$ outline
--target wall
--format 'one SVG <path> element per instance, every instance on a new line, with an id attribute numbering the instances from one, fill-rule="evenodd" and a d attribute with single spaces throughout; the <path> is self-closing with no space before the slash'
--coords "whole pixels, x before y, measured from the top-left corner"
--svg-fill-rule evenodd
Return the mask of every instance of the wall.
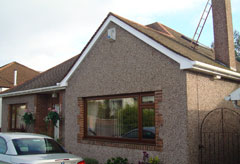
<path id="1" fill-rule="evenodd" d="M 0 118 L 2 118 L 2 98 L 0 96 Z M 1 88 L 0 86 L 0 92 L 2 92 L 8 89 L 9 88 Z M 2 119 L 0 119 L 0 133 L 1 131 L 2 123 Z"/>
<path id="2" fill-rule="evenodd" d="M 240 87 L 238 82 L 231 81 L 224 79 L 218 80 L 214 80 L 212 76 L 204 75 L 199 73 L 189 72 L 187 74 L 187 91 L 188 97 L 187 102 L 188 100 L 188 136 L 190 151 L 190 163 L 194 164 L 198 162 L 199 156 L 200 132 L 200 127 L 204 117 L 211 111 L 218 108 L 228 108 L 233 109 L 232 103 L 224 100 L 224 97 L 228 95 L 233 91 Z"/>
<path id="3" fill-rule="evenodd" d="M 38 94 L 34 95 L 22 96 L 16 97 L 4 98 L 3 105 L 3 117 L 1 117 L 1 120 L 3 120 L 3 131 L 7 132 L 8 128 L 8 113 L 9 105 L 14 104 L 21 104 L 26 103 L 29 110 L 34 112 L 35 120 L 34 125 L 30 125 L 30 127 L 27 127 L 27 131 L 36 133 L 45 134 L 53 137 L 54 135 L 54 127 L 49 125 L 48 129 L 44 120 L 44 119 L 48 113 L 48 109 L 49 107 L 53 108 L 54 104 L 59 104 L 61 109 L 60 114 L 61 119 L 59 125 L 59 139 L 62 143 L 63 144 L 62 140 L 64 137 L 64 107 L 65 109 L 64 101 L 65 97 L 64 95 L 64 91 L 61 91 L 57 93 L 57 97 L 53 98 L 51 97 L 52 93 Z"/>
<path id="4" fill-rule="evenodd" d="M 92 48 L 87 56 L 83 61 L 70 79 L 66 90 L 65 129 L 65 145 L 68 150 L 83 157 L 89 157 L 98 159 L 103 164 L 109 157 L 118 156 L 127 157 L 131 162 L 138 163 L 142 158 L 142 150 L 138 149 L 123 148 L 86 144 L 81 144 L 77 142 L 77 137 L 80 127 L 77 125 L 78 121 L 77 117 L 80 114 L 78 104 L 78 98 L 93 96 L 97 96 L 123 94 L 150 91 L 162 90 L 162 100 L 159 105 L 159 112 L 162 114 L 164 123 L 159 130 L 159 135 L 163 142 L 163 147 L 162 152 L 156 151 L 147 151 L 152 155 L 158 155 L 165 164 L 186 164 L 188 159 L 187 132 L 187 122 L 186 85 L 185 72 L 179 69 L 179 65 L 170 59 L 144 43 L 116 25 L 112 23 L 107 28 L 115 27 L 117 32 L 116 41 L 110 42 L 107 38 L 107 32 L 105 31 Z"/>
<path id="5" fill-rule="evenodd" d="M 35 121 L 35 129 L 34 129 L 36 133 L 47 134 L 50 136 L 53 137 L 52 131 L 48 132 L 50 133 L 47 133 L 47 129 L 46 124 L 44 120 L 44 119 L 48 113 L 48 108 L 51 107 L 51 101 L 50 103 L 51 98 L 51 94 L 40 94 L 36 96 L 35 102 L 36 110 L 37 108 L 35 115 L 36 120 Z M 51 127 L 51 131 L 52 130 L 53 130 L 53 127 Z M 47 126 L 50 127 L 50 125 Z"/>
<path id="6" fill-rule="evenodd" d="M 50 108 L 54 108 L 55 104 L 59 105 L 62 110 L 62 104 L 63 96 L 64 92 L 62 91 L 59 93 L 57 93 L 57 97 L 52 98 L 52 93 L 38 94 L 36 95 L 35 102 L 36 109 L 35 116 L 35 124 L 34 132 L 42 134 L 45 134 L 54 138 L 54 129 L 55 127 L 51 124 L 46 125 L 46 123 L 44 120 L 47 115 L 49 111 L 48 109 Z M 59 125 L 60 131 L 60 136 L 57 138 L 60 139 L 62 138 L 62 120 L 61 120 Z M 60 116 L 61 114 L 63 112 L 60 112 Z"/>
<path id="7" fill-rule="evenodd" d="M 65 107 L 65 91 L 61 91 L 59 94 L 59 98 L 60 110 L 60 115 L 59 130 L 59 143 L 60 141 L 63 146 L 65 145 L 64 141 L 65 131 L 65 110 L 68 110 Z"/>
<path id="8" fill-rule="evenodd" d="M 7 98 L 3 98 L 2 107 L 2 132 L 6 132 L 8 129 L 8 113 L 9 105 L 14 104 L 20 104 L 24 103 L 27 104 L 27 108 L 31 111 L 35 111 L 34 102 L 34 100 L 35 96 L 33 95 L 29 95 L 27 96 L 11 97 Z"/>
<path id="9" fill-rule="evenodd" d="M 2 98 L 0 98 L 0 118 L 2 118 Z M 1 133 L 1 129 L 2 125 L 1 127 L 2 123 L 2 119 L 0 119 L 0 131 Z"/>

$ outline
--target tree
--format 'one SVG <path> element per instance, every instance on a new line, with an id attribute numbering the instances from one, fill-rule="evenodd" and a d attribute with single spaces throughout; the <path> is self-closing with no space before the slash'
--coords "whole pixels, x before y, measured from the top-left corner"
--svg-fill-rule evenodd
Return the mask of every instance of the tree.
<path id="1" fill-rule="evenodd" d="M 234 33 L 234 38 L 235 52 L 236 57 L 239 57 L 240 59 L 240 36 L 239 32 L 235 30 Z"/>
<path id="2" fill-rule="evenodd" d="M 234 32 L 234 40 L 235 52 L 236 60 L 240 62 L 240 35 L 238 31 L 236 29 Z M 214 42 L 212 42 L 211 47 L 212 48 L 214 48 Z"/>

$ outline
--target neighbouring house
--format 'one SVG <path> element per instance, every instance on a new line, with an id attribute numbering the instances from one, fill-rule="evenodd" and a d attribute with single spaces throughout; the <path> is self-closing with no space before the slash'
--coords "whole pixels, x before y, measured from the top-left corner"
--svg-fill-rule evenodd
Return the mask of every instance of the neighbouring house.
<path id="1" fill-rule="evenodd" d="M 40 73 L 36 71 L 21 64 L 16 62 L 13 62 L 0 67 L 0 92 L 6 91 L 6 90 L 15 86 L 19 84 L 21 84 L 30 79 L 38 75 Z M 0 116 L 1 118 L 2 104 L 2 100 L 0 97 Z M 1 130 L 1 119 L 0 121 L 0 132 Z"/>
<path id="2" fill-rule="evenodd" d="M 10 63 L 5 65 L 1 67 L 0 68 L 0 92 L 4 91 L 15 86 L 23 83 L 26 81 L 31 79 L 41 73 L 39 72 L 34 70 L 21 64 L 17 62 L 12 62 Z"/>
<path id="3" fill-rule="evenodd" d="M 108 158 L 119 156 L 128 158 L 129 162 L 138 163 L 142 158 L 142 152 L 146 151 L 152 156 L 158 156 L 164 164 L 186 164 L 209 163 L 213 161 L 220 163 L 239 163 L 239 146 L 240 115 L 231 102 L 223 99 L 239 87 L 240 75 L 240 64 L 234 60 L 232 32 L 231 11 L 229 0 L 223 0 L 213 4 L 213 10 L 227 15 L 223 16 L 214 12 L 215 50 L 199 45 L 195 46 L 189 38 L 160 23 L 155 23 L 148 25 L 141 25 L 112 13 L 108 15 L 80 54 L 42 73 L 38 76 L 0 95 L 3 99 L 2 131 L 18 131 L 18 122 L 13 124 L 14 116 L 12 112 L 19 104 L 23 104 L 27 108 L 34 113 L 36 119 L 31 131 L 51 135 L 56 139 L 60 139 L 68 151 L 83 157 L 95 158 L 103 164 Z M 57 127 L 47 127 L 44 120 L 48 112 L 48 108 L 54 108 L 59 112 L 61 119 Z M 220 11 L 226 9 L 227 12 Z"/>

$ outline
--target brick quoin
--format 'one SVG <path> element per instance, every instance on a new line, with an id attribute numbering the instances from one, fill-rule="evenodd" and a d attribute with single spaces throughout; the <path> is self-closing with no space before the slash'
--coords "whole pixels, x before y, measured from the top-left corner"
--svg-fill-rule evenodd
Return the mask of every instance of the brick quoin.
<path id="1" fill-rule="evenodd" d="M 80 111 L 79 116 L 78 114 L 78 118 L 77 121 L 78 119 L 78 124 L 80 128 L 79 130 L 80 130 L 78 134 L 78 141 L 81 141 L 84 137 L 84 99 L 82 98 L 78 98 L 78 104 Z"/>
<path id="2" fill-rule="evenodd" d="M 155 144 L 153 145 L 142 144 L 130 143 L 126 143 L 110 141 L 102 141 L 94 139 L 88 139 L 84 138 L 84 114 L 85 116 L 84 110 L 85 112 L 84 99 L 82 98 L 78 98 L 79 115 L 77 117 L 77 123 L 79 126 L 79 132 L 77 135 L 77 142 L 79 143 L 86 144 L 103 146 L 114 147 L 124 148 L 135 149 L 143 150 L 156 151 L 162 151 L 163 145 L 163 141 L 159 136 L 159 127 L 163 125 L 163 117 L 159 110 L 160 106 L 160 102 L 162 101 L 162 92 L 161 90 L 159 91 L 155 91 L 154 95 L 155 97 L 155 119 L 156 135 Z"/>

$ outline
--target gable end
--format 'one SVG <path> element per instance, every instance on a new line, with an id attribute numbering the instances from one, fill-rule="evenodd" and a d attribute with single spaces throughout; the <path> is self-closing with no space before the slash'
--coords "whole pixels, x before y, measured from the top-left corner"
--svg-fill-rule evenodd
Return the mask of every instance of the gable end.
<path id="1" fill-rule="evenodd" d="M 151 38 L 147 36 L 141 32 L 122 21 L 116 17 L 110 14 L 108 16 L 102 24 L 95 34 L 91 39 L 87 45 L 82 52 L 80 57 L 78 60 L 69 72 L 61 82 L 60 85 L 63 86 L 67 86 L 67 83 L 69 79 L 77 68 L 79 64 L 83 61 L 86 56 L 91 49 L 92 47 L 98 39 L 109 24 L 111 22 L 112 22 L 116 24 L 130 33 L 136 37 L 144 42 L 157 50 L 175 61 L 180 64 L 180 69 L 184 69 L 191 68 L 192 66 L 192 61 L 178 54 L 163 46 Z"/>

